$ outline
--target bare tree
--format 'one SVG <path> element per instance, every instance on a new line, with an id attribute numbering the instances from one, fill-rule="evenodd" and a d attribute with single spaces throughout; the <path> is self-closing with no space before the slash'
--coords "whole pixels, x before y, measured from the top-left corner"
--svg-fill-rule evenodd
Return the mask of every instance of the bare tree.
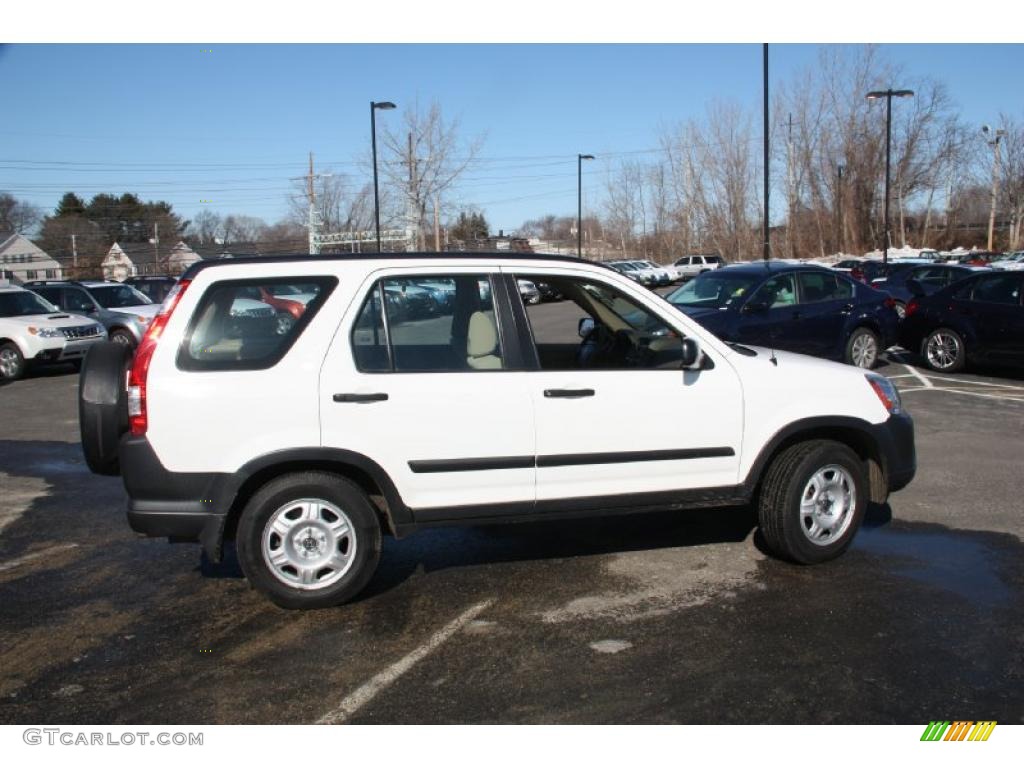
<path id="1" fill-rule="evenodd" d="M 42 208 L 19 200 L 8 193 L 0 193 L 0 234 L 18 233 L 27 234 L 35 230 L 41 222 L 43 217 Z"/>
<path id="2" fill-rule="evenodd" d="M 332 233 L 355 231 L 368 231 L 374 227 L 373 210 L 372 184 L 366 183 L 357 188 L 349 175 L 338 173 L 327 173 L 314 178 L 314 193 L 316 206 L 323 232 Z M 303 180 L 296 180 L 294 190 L 289 196 L 289 221 L 304 228 L 308 225 L 309 200 L 307 182 Z"/>
<path id="3" fill-rule="evenodd" d="M 435 101 L 425 111 L 416 103 L 404 110 L 400 127 L 384 129 L 381 141 L 384 159 L 381 169 L 382 174 L 395 194 L 389 207 L 393 216 L 398 213 L 393 209 L 404 204 L 406 222 L 415 233 L 417 248 L 423 250 L 426 242 L 426 233 L 433 228 L 427 224 L 428 211 L 433 215 L 434 206 L 442 208 L 446 195 L 452 192 L 460 177 L 475 161 L 484 142 L 481 136 L 465 142 L 460 138 L 458 118 L 446 122 L 439 104 Z"/>
<path id="4" fill-rule="evenodd" d="M 1004 113 L 1001 117 L 999 127 L 1005 131 L 1001 153 L 1000 186 L 1001 206 L 1009 215 L 1009 228 L 1007 245 L 1009 250 L 1018 250 L 1024 247 L 1022 224 L 1024 220 L 1024 123 Z"/>

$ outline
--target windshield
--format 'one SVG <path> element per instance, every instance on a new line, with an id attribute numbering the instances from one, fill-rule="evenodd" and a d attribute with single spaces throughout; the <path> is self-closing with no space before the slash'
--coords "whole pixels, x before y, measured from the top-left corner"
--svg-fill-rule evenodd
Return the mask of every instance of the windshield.
<path id="1" fill-rule="evenodd" d="M 41 297 L 29 291 L 0 292 L 0 317 L 10 317 L 43 314 L 56 313 L 58 309 Z"/>
<path id="2" fill-rule="evenodd" d="M 610 265 L 615 268 L 624 271 L 637 271 L 636 267 L 630 263 L 626 262 L 615 262 Z"/>
<path id="3" fill-rule="evenodd" d="M 669 302 L 679 306 L 723 309 L 734 305 L 748 295 L 753 287 L 761 281 L 762 275 L 747 273 L 738 273 L 719 270 L 705 273 L 687 283 L 666 297 Z"/>
<path id="4" fill-rule="evenodd" d="M 143 305 L 148 305 L 153 303 L 150 299 L 140 292 L 128 285 L 113 285 L 109 286 L 90 287 L 89 291 L 98 303 L 105 308 L 112 309 Z"/>

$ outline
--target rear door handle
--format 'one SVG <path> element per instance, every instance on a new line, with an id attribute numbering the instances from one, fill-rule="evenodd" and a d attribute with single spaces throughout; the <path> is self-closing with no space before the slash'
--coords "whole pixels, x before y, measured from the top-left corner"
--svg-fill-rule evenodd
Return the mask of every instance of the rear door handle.
<path id="1" fill-rule="evenodd" d="M 337 393 L 333 395 L 333 401 L 339 403 L 365 403 L 385 401 L 389 398 L 388 393 Z"/>
<path id="2" fill-rule="evenodd" d="M 591 389 L 545 389 L 544 396 L 548 398 L 578 398 L 595 396 L 595 390 Z"/>

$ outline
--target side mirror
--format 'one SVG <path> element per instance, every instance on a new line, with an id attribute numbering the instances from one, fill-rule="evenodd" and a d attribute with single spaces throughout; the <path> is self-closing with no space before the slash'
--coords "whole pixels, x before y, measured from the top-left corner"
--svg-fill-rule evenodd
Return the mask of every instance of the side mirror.
<path id="1" fill-rule="evenodd" d="M 86 314 L 94 314 L 98 313 L 98 309 L 95 305 L 91 305 L 87 307 L 84 310 Z"/>
<path id="2" fill-rule="evenodd" d="M 908 290 L 915 296 L 925 296 L 926 292 L 921 283 L 916 279 L 912 278 L 907 280 L 905 284 Z"/>
<path id="3" fill-rule="evenodd" d="M 746 304 L 743 309 L 743 313 L 755 313 L 766 312 L 770 306 L 767 301 L 751 301 Z"/>
<path id="4" fill-rule="evenodd" d="M 698 368 L 701 362 L 702 356 L 699 346 L 695 340 L 691 338 L 684 338 L 681 342 L 682 346 L 681 351 L 680 367 L 684 369 L 689 369 Z"/>
<path id="5" fill-rule="evenodd" d="M 581 338 L 585 338 L 592 333 L 596 325 L 594 319 L 591 317 L 580 318 L 578 325 L 578 334 Z"/>

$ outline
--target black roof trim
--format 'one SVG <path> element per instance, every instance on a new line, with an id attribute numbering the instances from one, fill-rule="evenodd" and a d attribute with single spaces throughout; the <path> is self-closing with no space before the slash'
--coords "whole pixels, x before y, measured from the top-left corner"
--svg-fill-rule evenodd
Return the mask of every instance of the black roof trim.
<path id="1" fill-rule="evenodd" d="M 220 265 L 233 264 L 247 264 L 290 263 L 316 261 L 323 262 L 388 260 L 414 261 L 428 259 L 455 260 L 472 260 L 493 259 L 520 261 L 549 261 L 554 263 L 585 264 L 607 269 L 618 274 L 615 270 L 603 263 L 581 259 L 574 256 L 551 254 L 537 254 L 518 252 L 423 252 L 336 254 L 302 254 L 271 256 L 247 256 L 199 261 L 189 266 L 182 275 L 180 279 L 191 279 L 202 270 Z"/>

